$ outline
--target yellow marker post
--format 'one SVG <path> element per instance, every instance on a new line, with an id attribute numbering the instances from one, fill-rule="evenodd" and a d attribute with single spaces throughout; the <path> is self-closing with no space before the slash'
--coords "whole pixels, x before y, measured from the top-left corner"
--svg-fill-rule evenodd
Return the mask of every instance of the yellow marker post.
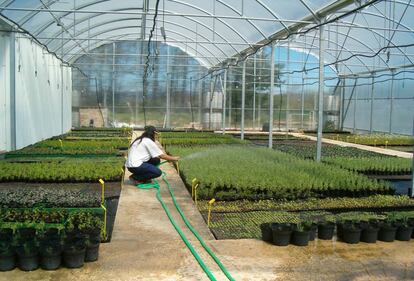
<path id="1" fill-rule="evenodd" d="M 63 142 L 60 138 L 59 140 L 60 144 L 60 148 L 63 149 Z"/>
<path id="2" fill-rule="evenodd" d="M 374 139 L 374 147 L 376 147 L 377 141 L 377 139 Z"/>
<path id="3" fill-rule="evenodd" d="M 385 148 L 387 148 L 389 141 L 387 139 L 385 142 Z"/>
<path id="4" fill-rule="evenodd" d="M 104 211 L 104 223 L 103 236 L 106 236 L 106 227 L 107 223 L 106 219 L 107 213 L 106 207 L 104 205 L 104 198 L 105 184 L 104 180 L 100 179 L 99 178 L 99 182 L 101 185 L 102 189 L 101 206 L 101 207 Z"/>
<path id="5" fill-rule="evenodd" d="M 346 142 L 350 142 L 349 141 L 350 136 L 347 136 L 346 138 Z"/>
<path id="6" fill-rule="evenodd" d="M 197 183 L 194 188 L 194 197 L 196 207 L 198 203 L 197 200 L 197 189 L 199 185 L 198 183 Z"/>
<path id="7" fill-rule="evenodd" d="M 215 201 L 214 197 L 213 199 L 212 199 L 207 203 L 209 204 L 208 209 L 208 217 L 207 224 L 208 222 L 208 227 L 210 227 L 211 215 L 211 211 L 212 205 Z"/>
<path id="8" fill-rule="evenodd" d="M 335 135 L 337 136 L 337 141 L 339 141 L 339 134 Z"/>
<path id="9" fill-rule="evenodd" d="M 192 184 L 192 188 L 191 192 L 192 200 L 194 200 L 194 194 L 195 186 L 197 183 L 197 179 L 195 178 L 193 178 L 192 182 L 191 180 Z"/>
<path id="10" fill-rule="evenodd" d="M 178 175 L 180 175 L 179 164 L 178 160 L 177 162 L 176 160 L 176 166 Z"/>

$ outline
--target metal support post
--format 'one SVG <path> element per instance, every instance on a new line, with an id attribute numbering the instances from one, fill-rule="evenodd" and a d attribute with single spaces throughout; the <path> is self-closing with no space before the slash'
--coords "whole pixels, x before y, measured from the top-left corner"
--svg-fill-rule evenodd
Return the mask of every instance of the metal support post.
<path id="1" fill-rule="evenodd" d="M 273 145 L 273 111 L 274 91 L 274 80 L 275 68 L 274 55 L 275 47 L 273 42 L 271 45 L 271 51 L 270 62 L 271 66 L 270 81 L 269 102 L 269 137 L 268 148 L 272 149 Z"/>
<path id="2" fill-rule="evenodd" d="M 17 141 L 16 114 L 17 110 L 16 99 L 16 55 L 17 50 L 15 44 L 16 42 L 15 37 L 16 33 L 12 32 L 10 35 L 10 47 L 9 51 L 10 59 L 10 150 L 17 150 Z M 21 52 L 20 48 L 18 51 Z"/>
<path id="3" fill-rule="evenodd" d="M 201 126 L 202 122 L 202 92 L 204 80 L 199 80 L 201 79 L 201 75 L 199 73 L 197 82 L 198 84 L 198 117 L 199 123 Z"/>
<path id="4" fill-rule="evenodd" d="M 370 132 L 372 135 L 373 131 L 373 118 L 374 102 L 374 77 L 372 77 L 371 91 L 370 104 Z M 374 76 L 374 72 L 372 75 Z"/>
<path id="5" fill-rule="evenodd" d="M 254 62 L 253 85 L 253 116 L 252 121 L 253 129 L 257 128 L 256 127 L 255 123 L 256 117 L 256 53 L 254 56 Z"/>
<path id="6" fill-rule="evenodd" d="M 391 86 L 390 93 L 390 111 L 389 128 L 389 132 L 391 135 L 392 131 L 392 122 L 394 106 L 394 70 L 390 71 L 392 72 Z"/>
<path id="7" fill-rule="evenodd" d="M 64 39 L 64 32 L 63 27 L 62 25 L 61 34 L 61 62 L 60 66 L 61 74 L 61 96 L 61 132 L 63 135 L 64 131 L 64 90 L 63 81 L 64 77 L 63 72 L 63 57 L 64 51 L 63 53 Z"/>
<path id="8" fill-rule="evenodd" d="M 231 115 L 232 111 L 232 83 L 230 83 L 229 88 L 229 101 L 228 118 L 228 127 L 231 128 L 231 121 L 232 113 Z"/>
<path id="9" fill-rule="evenodd" d="M 344 106 L 345 88 L 345 78 L 343 78 L 342 83 L 342 88 L 340 92 L 340 100 L 339 111 L 340 109 L 339 116 L 339 130 L 341 130 L 343 129 L 343 125 L 344 115 L 343 117 L 344 111 Z"/>
<path id="10" fill-rule="evenodd" d="M 290 44 L 290 40 L 288 40 L 287 59 L 287 65 L 289 69 L 288 72 L 286 90 L 286 106 L 285 119 L 286 125 L 285 123 L 286 134 L 288 133 L 289 129 L 288 119 L 289 117 L 289 99 L 290 93 L 289 95 L 290 83 Z"/>
<path id="11" fill-rule="evenodd" d="M 301 100 L 301 128 L 303 131 L 304 127 L 304 86 L 305 88 L 304 84 L 304 80 L 303 73 L 302 74 L 302 83 Z"/>
<path id="12" fill-rule="evenodd" d="M 213 78 L 211 75 L 210 80 L 210 87 L 209 104 L 209 115 L 208 128 L 211 129 L 212 113 L 213 112 L 212 107 L 212 101 L 214 94 L 213 96 L 214 87 L 213 82 Z"/>
<path id="13" fill-rule="evenodd" d="M 414 197 L 414 155 L 413 153 L 412 165 L 411 170 L 412 168 L 412 178 L 411 193 L 411 195 L 410 193 L 411 197 Z M 413 138 L 414 136 L 414 117 L 413 119 Z"/>
<path id="14" fill-rule="evenodd" d="M 318 97 L 319 95 L 318 102 L 318 119 L 317 142 L 317 146 L 316 161 L 320 163 L 321 157 L 322 140 L 323 118 L 323 104 L 324 82 L 324 49 L 325 47 L 324 42 L 325 44 L 324 35 L 324 27 L 322 24 L 319 28 L 319 84 Z"/>
<path id="15" fill-rule="evenodd" d="M 227 69 L 225 69 L 224 72 L 224 80 L 222 84 L 222 93 L 223 91 L 222 100 L 222 133 L 225 134 L 225 125 L 226 107 L 226 97 L 227 79 Z"/>
<path id="16" fill-rule="evenodd" d="M 112 45 L 113 46 L 112 50 L 113 54 L 112 63 L 113 64 L 112 67 L 112 126 L 115 126 L 115 50 L 116 46 L 114 41 Z"/>
<path id="17" fill-rule="evenodd" d="M 170 106 L 171 102 L 170 97 L 170 73 L 167 72 L 166 75 L 166 122 L 165 126 L 166 128 L 170 128 Z"/>
<path id="18" fill-rule="evenodd" d="M 244 60 L 243 63 L 242 82 L 242 96 L 241 115 L 241 140 L 244 140 L 244 136 L 245 116 L 245 97 L 246 83 L 245 79 L 246 73 L 246 60 Z"/>
<path id="19" fill-rule="evenodd" d="M 356 78 L 353 90 L 354 90 L 355 97 L 354 97 L 353 120 L 353 132 L 351 133 L 355 134 L 356 132 L 356 116 L 358 96 L 358 91 L 356 86 L 357 82 L 357 78 Z"/>

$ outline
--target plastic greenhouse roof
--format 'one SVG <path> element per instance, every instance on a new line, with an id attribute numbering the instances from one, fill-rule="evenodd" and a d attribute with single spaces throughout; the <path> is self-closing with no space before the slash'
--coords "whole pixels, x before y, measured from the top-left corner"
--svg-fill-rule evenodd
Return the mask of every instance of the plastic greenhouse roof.
<path id="1" fill-rule="evenodd" d="M 326 22 L 323 38 L 326 40 L 324 56 L 324 61 L 342 75 L 357 73 L 369 73 L 375 70 L 413 66 L 414 56 L 414 4 L 409 0 L 382 1 L 378 0 L 341 0 L 337 1 L 327 0 L 214 0 L 210 1 L 190 0 L 159 0 L 156 28 L 152 40 L 162 41 L 161 26 L 163 26 L 166 34 L 166 43 L 181 48 L 208 67 L 214 69 L 235 61 L 228 58 L 243 58 L 273 41 L 279 46 L 286 46 L 317 55 L 319 47 L 319 37 L 318 24 Z M 156 10 L 156 0 L 124 0 L 120 1 L 102 0 L 0 0 L 0 14 L 10 20 L 29 33 L 48 48 L 69 63 L 73 62 L 80 56 L 101 45 L 120 40 L 148 39 Z"/>

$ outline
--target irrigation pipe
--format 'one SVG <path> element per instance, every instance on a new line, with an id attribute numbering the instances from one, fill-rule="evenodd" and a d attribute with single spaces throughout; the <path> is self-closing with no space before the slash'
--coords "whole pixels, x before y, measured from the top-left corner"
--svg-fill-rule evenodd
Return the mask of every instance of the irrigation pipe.
<path id="1" fill-rule="evenodd" d="M 160 186 L 157 180 L 154 180 L 155 184 L 141 184 L 137 185 L 138 188 L 143 189 L 150 189 L 154 188 L 157 190 L 156 195 L 157 200 L 159 201 L 167 215 L 170 221 L 188 248 L 209 278 L 211 280 L 217 280 L 213 275 L 189 241 L 185 235 L 172 216 L 170 211 L 163 200 L 160 193 Z M 162 171 L 162 179 L 166 184 L 172 198 L 174 205 L 179 213 L 185 224 L 198 240 L 202 246 L 206 251 L 209 254 L 229 280 L 233 281 L 235 280 L 230 274 L 225 267 L 214 253 L 208 246 L 197 232 L 192 226 L 185 216 L 178 204 L 174 195 L 174 193 L 166 177 L 166 173 Z M 160 164 L 161 165 L 167 162 L 165 161 Z"/>

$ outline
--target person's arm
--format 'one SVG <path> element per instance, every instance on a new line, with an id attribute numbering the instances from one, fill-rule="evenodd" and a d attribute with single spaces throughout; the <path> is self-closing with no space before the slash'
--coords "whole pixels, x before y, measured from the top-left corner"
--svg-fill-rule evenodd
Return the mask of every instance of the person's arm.
<path id="1" fill-rule="evenodd" d="M 167 154 L 161 154 L 159 157 L 162 159 L 169 161 L 178 161 L 180 157 L 178 156 L 171 156 Z"/>

